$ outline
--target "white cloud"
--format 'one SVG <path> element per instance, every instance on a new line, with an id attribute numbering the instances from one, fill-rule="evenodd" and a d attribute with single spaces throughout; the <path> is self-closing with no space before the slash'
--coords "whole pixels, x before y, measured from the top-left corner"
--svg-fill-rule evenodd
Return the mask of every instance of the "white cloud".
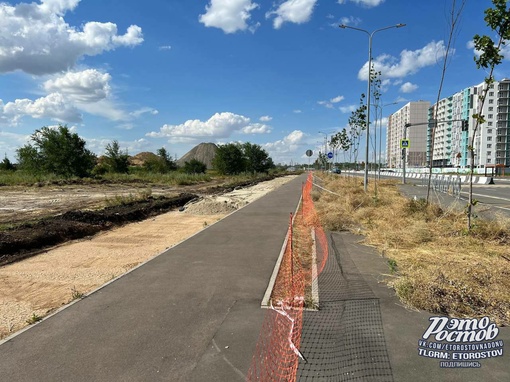
<path id="1" fill-rule="evenodd" d="M 344 4 L 348 1 L 350 1 L 366 8 L 370 8 L 378 6 L 382 4 L 385 0 L 337 0 L 338 4 Z"/>
<path id="2" fill-rule="evenodd" d="M 126 122 L 133 119 L 149 113 L 154 115 L 159 112 L 152 108 L 147 107 L 141 108 L 130 113 L 124 110 L 116 101 L 112 95 L 110 83 L 111 79 L 111 75 L 94 69 L 88 69 L 78 72 L 69 72 L 62 75 L 56 76 L 44 82 L 43 87 L 48 93 L 57 93 L 62 95 L 69 106 L 75 107 L 88 113 L 106 118 L 113 121 L 122 121 Z M 134 127 L 131 123 L 120 126 L 128 126 Z"/>
<path id="3" fill-rule="evenodd" d="M 229 112 L 215 113 L 208 121 L 195 120 L 189 120 L 179 125 L 170 125 L 166 124 L 160 128 L 160 132 L 151 132 L 145 135 L 152 137 L 168 137 L 174 140 L 177 138 L 203 138 L 210 137 L 218 139 L 228 137 L 234 133 L 239 132 L 246 134 L 258 134 L 270 132 L 270 127 L 266 125 L 257 123 L 254 124 L 250 123 L 250 118 Z"/>
<path id="4" fill-rule="evenodd" d="M 54 13 L 58 15 L 63 15 L 68 10 L 74 10 L 80 1 L 81 0 L 42 0 L 40 7 L 41 9 L 48 13 Z"/>
<path id="5" fill-rule="evenodd" d="M 294 151 L 300 144 L 305 136 L 305 134 L 300 130 L 295 130 L 282 139 L 271 143 L 267 143 L 263 146 L 269 150 L 281 152 L 287 152 Z"/>
<path id="6" fill-rule="evenodd" d="M 342 17 L 340 20 L 340 24 L 345 25 L 352 25 L 356 26 L 360 24 L 361 23 L 361 19 L 357 17 L 351 16 L 349 17 Z M 337 23 L 333 25 L 336 27 L 338 27 Z"/>
<path id="7" fill-rule="evenodd" d="M 284 142 L 293 145 L 300 144 L 305 135 L 302 131 L 298 130 L 294 130 L 294 131 L 284 138 Z"/>
<path id="8" fill-rule="evenodd" d="M 338 103 L 342 101 L 346 97 L 342 96 L 338 96 L 333 98 L 329 101 L 334 104 L 334 103 Z"/>
<path id="9" fill-rule="evenodd" d="M 83 103 L 77 104 L 78 108 L 90 114 L 103 117 L 113 121 L 129 121 L 132 117 L 126 111 L 121 109 L 116 103 L 109 99 L 103 99 L 93 103 Z"/>
<path id="10" fill-rule="evenodd" d="M 346 97 L 342 96 L 338 96 L 333 98 L 328 101 L 319 101 L 317 102 L 318 104 L 326 107 L 327 108 L 332 109 L 334 108 L 334 104 L 341 102 Z"/>
<path id="11" fill-rule="evenodd" d="M 409 93 L 413 92 L 418 89 L 418 85 L 410 83 L 411 82 L 406 82 L 400 87 L 400 91 L 404 93 Z"/>
<path id="12" fill-rule="evenodd" d="M 293 109 L 293 113 L 297 114 L 301 114 L 302 112 L 303 111 L 299 109 L 295 109 L 294 111 Z"/>
<path id="13" fill-rule="evenodd" d="M 52 79 L 46 81 L 43 85 L 44 89 L 49 93 L 56 92 L 61 93 L 71 100 L 80 103 L 88 103 L 97 102 L 108 97 L 111 89 L 109 83 L 112 77 L 107 73 L 102 73 L 94 69 L 89 69 L 79 72 L 69 72 L 61 76 L 57 76 Z"/>
<path id="14" fill-rule="evenodd" d="M 159 112 L 152 108 L 144 107 L 130 113 L 124 110 L 112 96 L 110 83 L 111 75 L 94 69 L 88 69 L 77 72 L 68 72 L 64 74 L 53 76 L 42 84 L 42 88 L 49 94 L 36 100 L 20 99 L 4 104 L 0 101 L 0 123 L 6 123 L 14 125 L 18 124 L 21 118 L 27 116 L 40 119 L 50 119 L 60 122 L 69 123 L 82 121 L 79 110 L 114 121 L 129 122 L 147 113 L 154 115 Z M 123 124 L 121 128 L 133 128 L 133 124 Z"/>
<path id="15" fill-rule="evenodd" d="M 339 107 L 339 109 L 343 114 L 352 112 L 356 110 L 358 106 L 354 105 L 351 105 L 347 106 Z"/>
<path id="16" fill-rule="evenodd" d="M 437 63 L 447 53 L 443 41 L 437 42 L 433 41 L 422 48 L 414 51 L 404 50 L 400 53 L 400 61 L 389 55 L 382 55 L 373 60 L 372 62 L 376 71 L 382 71 L 382 78 L 401 78 L 416 73 L 423 68 Z M 368 61 L 360 70 L 358 74 L 358 79 L 366 81 L 368 78 Z M 450 54 L 454 53 L 453 50 Z"/>
<path id="17" fill-rule="evenodd" d="M 315 6 L 318 0 L 288 0 L 279 5 L 277 9 L 266 13 L 266 19 L 276 15 L 273 21 L 273 25 L 275 29 L 279 29 L 285 21 L 298 24 L 301 24 L 309 21 L 313 12 Z"/>
<path id="18" fill-rule="evenodd" d="M 160 46 L 158 49 L 161 51 L 171 50 L 173 48 L 169 45 L 164 45 L 166 46 Z"/>
<path id="19" fill-rule="evenodd" d="M 277 141 L 264 144 L 262 148 L 266 149 L 275 162 L 286 162 L 290 161 L 293 157 L 299 157 L 303 154 L 297 151 L 302 147 L 304 143 L 305 134 L 299 130 L 295 130 L 289 134 L 282 139 Z"/>
<path id="20" fill-rule="evenodd" d="M 62 94 L 58 93 L 52 93 L 45 97 L 42 97 L 34 101 L 29 99 L 17 99 L 13 102 L 9 102 L 5 104 L 0 100 L 0 119 L 14 125 L 18 124 L 23 117 L 28 116 L 37 119 L 42 119 L 46 118 L 61 122 L 81 122 L 81 115 L 78 110 L 67 102 Z"/>
<path id="21" fill-rule="evenodd" d="M 261 134 L 270 133 L 271 131 L 271 127 L 265 124 L 258 123 L 254 123 L 247 126 L 242 129 L 243 134 Z"/>
<path id="22" fill-rule="evenodd" d="M 130 118 L 127 113 L 119 108 L 111 99 L 110 74 L 106 73 L 102 73 L 94 69 L 88 69 L 80 72 L 69 72 L 59 76 L 55 76 L 51 79 L 44 82 L 43 87 L 46 91 L 59 93 L 64 97 L 64 101 L 70 107 L 75 107 L 88 113 L 106 118 L 115 121 L 126 121 Z"/>
<path id="23" fill-rule="evenodd" d="M 207 27 L 215 27 L 221 29 L 228 34 L 249 29 L 253 32 L 259 25 L 249 25 L 249 21 L 251 17 L 250 12 L 259 7 L 258 4 L 254 3 L 250 0 L 211 0 L 209 5 L 206 6 L 206 13 L 199 16 L 199 21 Z"/>
<path id="24" fill-rule="evenodd" d="M 320 105 L 325 106 L 327 108 L 332 109 L 333 107 L 333 106 L 330 102 L 326 101 L 318 101 L 317 103 Z"/>
<path id="25" fill-rule="evenodd" d="M 142 108 L 130 113 L 130 115 L 136 118 L 138 118 L 143 115 L 146 114 L 156 115 L 159 114 L 159 111 L 155 109 L 148 107 L 144 107 Z"/>
<path id="26" fill-rule="evenodd" d="M 258 119 L 262 122 L 268 122 L 272 120 L 273 118 L 270 116 L 263 116 Z"/>
<path id="27" fill-rule="evenodd" d="M 123 46 L 133 47 L 143 42 L 142 29 L 135 25 L 131 25 L 124 35 L 119 35 L 115 23 L 86 22 L 80 31 L 63 20 L 65 13 L 73 10 L 78 6 L 79 0 L 42 0 L 40 4 L 34 3 L 20 3 L 14 6 L 6 3 L 0 3 L 0 56 L 0 72 L 8 72 L 20 70 L 37 75 L 56 73 L 73 67 L 79 58 L 86 55 L 93 56 Z"/>

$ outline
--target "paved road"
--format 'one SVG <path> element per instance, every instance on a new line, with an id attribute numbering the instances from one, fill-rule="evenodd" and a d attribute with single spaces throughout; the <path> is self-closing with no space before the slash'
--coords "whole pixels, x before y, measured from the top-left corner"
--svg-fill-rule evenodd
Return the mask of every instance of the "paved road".
<path id="1" fill-rule="evenodd" d="M 250 364 L 264 316 L 260 304 L 287 232 L 289 213 L 295 211 L 300 195 L 302 182 L 307 178 L 303 175 L 242 209 L 75 304 L 6 342 L 0 346 L 0 381 L 30 381 L 243 381 Z"/>
<path id="2" fill-rule="evenodd" d="M 491 218 L 497 215 L 501 215 L 510 218 L 510 182 L 504 182 L 500 181 L 493 185 L 473 185 L 473 199 L 480 201 L 475 207 L 475 213 L 487 218 Z M 458 204 L 461 208 L 465 208 L 469 199 L 469 185 L 462 183 L 460 198 L 451 198 L 448 194 L 434 191 L 431 193 L 433 200 L 440 201 L 450 200 L 452 204 Z M 398 186 L 403 190 L 407 190 L 406 194 L 414 194 L 420 197 L 426 197 L 427 187 L 419 180 L 408 180 L 405 185 Z"/>
<path id="3" fill-rule="evenodd" d="M 495 178 L 495 185 L 473 185 L 473 198 L 481 202 L 475 209 L 480 215 L 489 218 L 499 214 L 510 218 L 510 179 Z M 469 184 L 462 184 L 461 189 L 461 198 L 450 198 L 447 194 L 434 191 L 431 192 L 432 198 L 435 202 L 443 203 L 447 201 L 451 204 L 456 205 L 462 209 L 466 206 L 469 195 Z M 420 179 L 406 178 L 406 185 L 400 185 L 400 187 L 407 195 L 419 197 L 426 197 L 427 191 L 426 182 Z M 381 175 L 381 179 L 392 179 L 401 182 L 402 177 L 387 176 Z M 361 171 L 356 173 L 346 173 L 347 176 L 364 176 Z M 372 174 L 369 179 L 369 183 L 374 181 Z"/>

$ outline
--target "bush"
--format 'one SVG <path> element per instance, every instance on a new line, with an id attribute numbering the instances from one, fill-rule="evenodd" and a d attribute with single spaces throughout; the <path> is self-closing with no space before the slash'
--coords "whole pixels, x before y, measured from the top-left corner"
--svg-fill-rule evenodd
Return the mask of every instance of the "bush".
<path id="1" fill-rule="evenodd" d="M 206 172 L 207 168 L 206 164 L 196 159 L 193 159 L 188 162 L 185 162 L 185 164 L 183 168 L 183 171 L 187 174 L 203 174 Z"/>

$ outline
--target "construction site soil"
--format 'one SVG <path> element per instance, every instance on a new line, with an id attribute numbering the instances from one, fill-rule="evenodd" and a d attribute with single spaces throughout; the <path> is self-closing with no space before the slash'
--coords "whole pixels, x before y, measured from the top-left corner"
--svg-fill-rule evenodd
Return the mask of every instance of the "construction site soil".
<path id="1" fill-rule="evenodd" d="M 18 261 L 35 255 L 49 247 L 72 240 L 82 238 L 132 222 L 140 221 L 173 210 L 178 209 L 195 200 L 214 195 L 219 195 L 276 178 L 269 176 L 232 184 L 225 184 L 218 180 L 193 186 L 166 186 L 135 184 L 70 184 L 36 185 L 29 187 L 2 187 L 0 191 L 0 223 L 3 227 L 0 231 L 0 266 Z"/>

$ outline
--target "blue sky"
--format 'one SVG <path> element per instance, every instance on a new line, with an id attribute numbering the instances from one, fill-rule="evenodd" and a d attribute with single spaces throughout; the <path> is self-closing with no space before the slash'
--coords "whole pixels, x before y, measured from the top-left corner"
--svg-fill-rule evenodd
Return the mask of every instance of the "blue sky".
<path id="1" fill-rule="evenodd" d="M 373 38 L 373 57 L 376 69 L 382 71 L 383 87 L 382 104 L 400 102 L 384 107 L 383 118 L 409 101 L 424 100 L 435 102 L 441 73 L 441 63 L 449 26 L 447 18 L 453 0 L 412 1 L 408 0 L 197 0 L 45 0 L 28 2 L 0 1 L 0 153 L 15 161 L 15 150 L 29 141 L 30 135 L 39 127 L 66 124 L 87 141 L 87 147 L 100 155 L 108 143 L 115 139 L 132 155 L 165 147 L 172 156 L 180 157 L 200 142 L 224 143 L 237 141 L 257 143 L 267 150 L 277 163 L 304 162 L 306 149 L 318 150 L 325 136 L 318 131 L 330 134 L 347 126 L 347 120 L 367 87 L 368 35 L 359 31 L 337 28 L 340 23 L 370 31 L 404 22 L 407 27 L 377 32 Z M 493 4 L 488 0 L 468 0 L 463 12 L 444 86 L 443 97 L 483 81 L 485 73 L 476 69 L 470 44 L 474 34 L 488 34 L 482 12 Z M 510 77 L 510 66 L 506 59 L 496 72 L 496 79 Z"/>

